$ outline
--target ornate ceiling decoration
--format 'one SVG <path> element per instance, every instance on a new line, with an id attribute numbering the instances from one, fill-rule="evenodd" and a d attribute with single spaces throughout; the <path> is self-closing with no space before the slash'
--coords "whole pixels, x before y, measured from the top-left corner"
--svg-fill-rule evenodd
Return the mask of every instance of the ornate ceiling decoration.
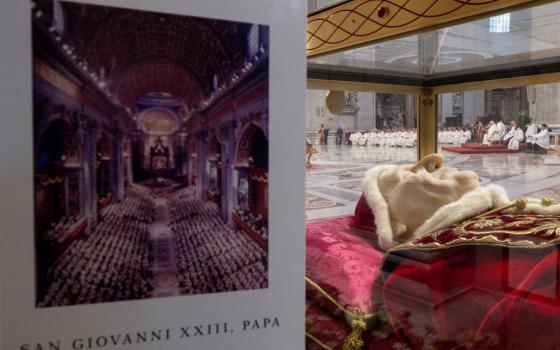
<path id="1" fill-rule="evenodd" d="M 215 74 L 218 81 L 229 80 L 234 71 L 244 64 L 245 57 L 239 44 L 246 29 L 242 28 L 243 24 L 226 21 L 114 8 L 65 2 L 60 2 L 63 10 L 64 32 L 60 34 L 63 44 L 70 51 L 69 55 L 97 81 L 100 87 L 107 90 L 126 106 L 133 107 L 135 102 L 150 92 L 165 92 L 182 99 L 189 108 L 199 108 L 205 99 L 213 92 L 212 81 Z M 49 0 L 38 0 L 37 3 L 48 16 L 54 4 Z"/>
<path id="2" fill-rule="evenodd" d="M 140 116 L 138 121 L 139 129 L 145 133 L 151 135 L 157 135 L 164 136 L 173 134 L 179 127 L 180 122 L 169 110 L 162 108 L 152 108 L 144 111 Z"/>

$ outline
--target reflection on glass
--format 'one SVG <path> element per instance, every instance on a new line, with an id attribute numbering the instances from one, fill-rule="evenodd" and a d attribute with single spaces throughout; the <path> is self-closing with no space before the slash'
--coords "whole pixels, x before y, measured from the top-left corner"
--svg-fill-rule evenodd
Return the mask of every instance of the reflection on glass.
<path id="1" fill-rule="evenodd" d="M 306 137 L 310 159 L 307 169 L 306 216 L 308 220 L 324 219 L 353 213 L 362 191 L 361 180 L 368 169 L 379 164 L 391 164 L 405 161 L 414 162 L 417 155 L 417 146 L 416 115 L 417 101 L 415 95 L 377 93 L 373 91 L 341 91 L 335 94 L 328 90 L 308 89 L 306 93 Z M 327 96 L 337 96 L 338 100 L 334 100 L 331 108 L 339 107 L 335 114 L 326 104 Z"/>
<path id="2" fill-rule="evenodd" d="M 492 33 L 506 33 L 510 31 L 510 17 L 511 17 L 509 13 L 508 13 L 497 16 L 494 16 L 489 18 L 489 31 Z"/>
<path id="3" fill-rule="evenodd" d="M 510 197 L 531 196 L 545 196 L 560 200 L 560 192 L 557 180 L 551 181 L 544 180 L 559 175 L 556 165 L 560 163 L 557 152 L 560 136 L 560 111 L 558 105 L 560 94 L 560 83 L 552 83 L 517 87 L 447 93 L 439 95 L 438 108 L 438 142 L 442 153 L 447 159 L 456 161 L 456 166 L 460 169 L 469 169 L 477 172 L 483 184 L 503 184 Z"/>
<path id="4" fill-rule="evenodd" d="M 308 0 L 308 12 L 312 12 L 320 10 L 334 5 L 348 0 Z"/>
<path id="5" fill-rule="evenodd" d="M 358 48 L 310 59 L 307 63 L 312 67 L 329 66 L 348 69 L 375 70 L 377 73 L 385 71 L 400 73 L 419 74 L 420 70 L 418 62 L 418 36 L 415 35 L 383 43 Z"/>
<path id="6" fill-rule="evenodd" d="M 530 64 L 555 62 L 560 54 L 560 1 L 552 3 L 424 33 L 314 58 L 309 60 L 311 68 L 340 69 L 348 71 L 361 71 L 374 74 L 390 72 L 399 76 L 428 78 L 449 76 L 466 73 L 518 67 Z"/>

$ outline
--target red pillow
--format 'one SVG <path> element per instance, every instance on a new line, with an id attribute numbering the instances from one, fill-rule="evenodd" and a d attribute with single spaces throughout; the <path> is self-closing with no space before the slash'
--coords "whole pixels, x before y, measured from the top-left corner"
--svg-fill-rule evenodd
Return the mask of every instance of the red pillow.
<path id="1" fill-rule="evenodd" d="M 306 224 L 306 276 L 312 280 L 347 309 L 359 308 L 370 313 L 375 307 L 372 302 L 375 282 L 380 272 L 380 265 L 383 259 L 384 253 L 376 247 L 376 242 L 365 238 L 355 231 L 365 231 L 352 227 L 353 217 L 347 217 L 314 221 Z M 315 302 L 337 316 L 343 316 L 342 312 L 308 282 L 307 285 L 307 298 Z M 373 232 L 369 230 L 365 232 Z"/>

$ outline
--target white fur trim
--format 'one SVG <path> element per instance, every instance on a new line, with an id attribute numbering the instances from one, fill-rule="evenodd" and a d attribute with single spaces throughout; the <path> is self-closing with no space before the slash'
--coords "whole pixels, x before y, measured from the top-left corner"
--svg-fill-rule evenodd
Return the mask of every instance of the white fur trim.
<path id="1" fill-rule="evenodd" d="M 362 182 L 364 196 L 373 213 L 378 234 L 380 247 L 385 250 L 400 243 L 393 240 L 393 235 L 390 215 L 388 203 L 386 202 L 379 189 L 377 180 L 380 173 L 386 170 L 396 168 L 398 165 L 380 165 L 369 170 L 366 174 Z"/>
<path id="2" fill-rule="evenodd" d="M 446 205 L 437 210 L 425 223 L 415 230 L 412 236 L 413 239 L 418 238 L 472 217 L 482 213 L 490 209 L 505 205 L 510 203 L 505 189 L 500 186 L 494 185 L 490 185 L 475 190 L 464 195 L 457 201 Z"/>
<path id="3" fill-rule="evenodd" d="M 489 185 L 464 194 L 458 201 L 445 205 L 439 209 L 417 229 L 413 233 L 410 239 L 416 239 L 462 221 L 473 217 L 489 210 L 511 204 L 506 191 L 503 187 L 496 185 Z M 399 167 L 396 165 L 383 165 L 370 169 L 366 174 L 362 183 L 364 196 L 374 215 L 379 244 L 384 251 L 403 242 L 394 239 L 389 208 L 388 204 L 379 189 L 378 178 L 381 172 Z M 537 199 L 531 199 L 522 212 L 530 212 L 543 215 L 560 215 L 560 203 L 544 207 Z M 512 208 L 509 213 L 521 213 Z"/>

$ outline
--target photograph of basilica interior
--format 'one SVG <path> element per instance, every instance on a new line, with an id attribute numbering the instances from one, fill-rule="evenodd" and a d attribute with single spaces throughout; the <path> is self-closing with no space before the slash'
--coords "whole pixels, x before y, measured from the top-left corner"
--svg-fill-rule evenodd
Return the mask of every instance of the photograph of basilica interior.
<path id="1" fill-rule="evenodd" d="M 33 118 L 35 185 L 36 307 L 47 307 L 268 288 L 268 27 L 262 25 L 49 0 L 35 0 L 30 4 L 33 23 Z"/>
<path id="2" fill-rule="evenodd" d="M 444 0 L 416 1 L 354 0 L 346 1 L 308 0 L 307 37 L 306 145 L 306 349 L 378 350 L 447 349 L 559 349 L 560 339 L 557 330 L 560 325 L 560 257 L 558 250 L 560 239 L 560 1 L 466 1 Z"/>

